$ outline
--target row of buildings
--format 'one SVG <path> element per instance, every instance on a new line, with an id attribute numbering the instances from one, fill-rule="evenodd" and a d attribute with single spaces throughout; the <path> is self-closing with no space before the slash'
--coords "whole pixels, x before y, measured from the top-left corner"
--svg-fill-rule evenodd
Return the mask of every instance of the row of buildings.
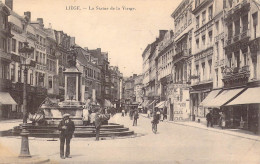
<path id="1" fill-rule="evenodd" d="M 13 0 L 7 0 L 3 4 L 0 0 L 0 76 L 0 118 L 17 118 L 21 117 L 23 109 L 23 97 L 24 67 L 22 66 L 29 58 L 35 63 L 34 67 L 30 67 L 28 71 L 27 88 L 27 106 L 29 112 L 35 112 L 46 97 L 63 101 L 64 99 L 64 87 L 65 83 L 63 73 L 69 65 L 69 61 L 68 57 L 71 52 L 72 45 L 77 55 L 77 67 L 81 73 L 81 84 L 79 100 L 84 101 L 95 98 L 99 104 L 104 105 L 115 104 L 119 107 L 120 101 L 120 95 L 122 98 L 122 74 L 116 66 L 110 66 L 107 52 L 102 52 L 101 48 L 93 49 L 83 48 L 75 44 L 75 37 L 72 37 L 60 30 L 55 30 L 49 24 L 48 28 L 44 26 L 43 18 L 37 18 L 37 20 L 31 20 L 31 12 L 24 12 L 24 15 L 20 15 L 13 11 Z M 28 42 L 29 47 L 34 50 L 30 56 L 19 51 L 24 46 L 24 42 Z M 106 104 L 103 102 L 110 102 Z"/>
<path id="2" fill-rule="evenodd" d="M 158 38 L 153 42 L 147 45 L 142 55 L 143 61 L 143 103 L 145 108 L 152 108 L 160 106 L 166 108 L 168 117 L 171 120 L 203 119 L 209 111 L 209 109 L 213 109 L 214 115 L 218 116 L 219 112 L 223 112 L 226 118 L 228 127 L 239 127 L 247 129 L 252 129 L 252 125 L 259 121 L 259 109 L 260 100 L 258 95 L 260 80 L 260 32 L 259 20 L 260 2 L 255 0 L 183 0 L 173 12 L 171 16 L 174 23 L 174 30 L 160 30 Z"/>

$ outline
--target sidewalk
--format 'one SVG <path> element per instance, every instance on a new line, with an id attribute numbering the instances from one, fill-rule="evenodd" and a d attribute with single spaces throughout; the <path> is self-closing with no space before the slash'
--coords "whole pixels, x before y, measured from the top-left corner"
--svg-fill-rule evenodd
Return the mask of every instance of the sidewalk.
<path id="1" fill-rule="evenodd" d="M 240 129 L 222 129 L 218 126 L 215 125 L 212 129 L 212 127 L 208 127 L 207 128 L 206 123 L 202 122 L 200 123 L 192 121 L 183 122 L 179 122 L 164 120 L 164 121 L 168 123 L 180 125 L 185 126 L 194 127 L 192 128 L 197 128 L 214 132 L 230 135 L 234 136 L 248 139 L 258 141 L 260 142 L 260 136 L 249 131 Z M 148 120 L 147 114 L 141 114 L 141 116 L 146 117 Z"/>
<path id="2" fill-rule="evenodd" d="M 0 120 L 0 131 L 4 131 L 12 129 L 14 126 L 20 126 L 18 125 L 22 123 L 22 119 L 12 119 L 10 120 Z"/>

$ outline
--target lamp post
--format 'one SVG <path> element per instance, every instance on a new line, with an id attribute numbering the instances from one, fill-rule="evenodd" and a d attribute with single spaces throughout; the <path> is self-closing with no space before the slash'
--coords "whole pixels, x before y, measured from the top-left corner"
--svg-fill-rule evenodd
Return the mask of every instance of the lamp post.
<path id="1" fill-rule="evenodd" d="M 21 67 L 24 66 L 24 75 L 23 94 L 23 107 L 24 105 L 23 112 L 23 120 L 21 136 L 22 136 L 21 145 L 21 149 L 19 157 L 23 158 L 27 158 L 31 157 L 29 149 L 29 144 L 28 137 L 29 133 L 26 128 L 27 120 L 27 87 L 27 81 L 28 69 L 31 67 L 35 67 L 35 63 L 32 61 L 31 60 L 31 56 L 34 51 L 34 49 L 33 47 L 29 48 L 28 42 L 24 42 L 24 46 L 20 49 L 19 48 L 19 52 L 21 55 L 22 53 L 25 58 L 26 59 L 24 63 L 22 63 L 22 55 L 20 56 L 21 62 Z"/>

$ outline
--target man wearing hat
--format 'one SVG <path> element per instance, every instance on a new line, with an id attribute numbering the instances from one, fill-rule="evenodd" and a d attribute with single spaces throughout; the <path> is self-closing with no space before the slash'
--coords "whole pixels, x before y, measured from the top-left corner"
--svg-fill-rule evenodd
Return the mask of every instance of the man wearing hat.
<path id="1" fill-rule="evenodd" d="M 67 113 L 63 115 L 63 118 L 60 123 L 59 122 L 58 128 L 60 132 L 60 157 L 63 159 L 67 158 L 71 158 L 70 155 L 70 141 L 73 135 L 75 128 L 74 122 L 69 118 L 70 114 Z M 65 139 L 66 141 L 66 149 L 65 158 L 64 155 L 64 149 Z"/>

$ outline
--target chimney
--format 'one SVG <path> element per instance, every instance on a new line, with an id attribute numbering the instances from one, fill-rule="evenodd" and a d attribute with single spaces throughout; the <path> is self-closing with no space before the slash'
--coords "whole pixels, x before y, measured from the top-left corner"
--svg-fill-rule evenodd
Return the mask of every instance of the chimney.
<path id="1" fill-rule="evenodd" d="M 159 30 L 159 37 L 160 39 L 163 38 L 167 31 L 168 30 Z"/>
<path id="2" fill-rule="evenodd" d="M 88 47 L 84 47 L 84 50 L 88 51 Z"/>
<path id="3" fill-rule="evenodd" d="M 31 12 L 29 11 L 25 12 L 24 11 L 24 16 L 26 16 L 27 17 L 29 22 L 31 21 Z"/>
<path id="4" fill-rule="evenodd" d="M 100 54 L 101 52 L 101 48 L 97 48 L 97 50 Z"/>
<path id="5" fill-rule="evenodd" d="M 70 44 L 71 46 L 75 45 L 75 37 L 70 37 Z"/>
<path id="6" fill-rule="evenodd" d="M 43 21 L 43 18 L 37 18 L 37 22 L 39 23 L 40 27 L 44 28 L 42 27 L 44 27 Z"/>
<path id="7" fill-rule="evenodd" d="M 12 10 L 13 10 L 13 0 L 5 0 L 5 5 L 8 7 Z"/>

